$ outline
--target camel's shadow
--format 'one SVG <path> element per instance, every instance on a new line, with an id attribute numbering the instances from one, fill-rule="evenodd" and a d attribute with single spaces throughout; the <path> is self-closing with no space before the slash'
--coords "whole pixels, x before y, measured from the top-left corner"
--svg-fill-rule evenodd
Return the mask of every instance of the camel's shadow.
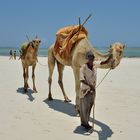
<path id="1" fill-rule="evenodd" d="M 28 88 L 27 93 L 24 92 L 24 88 L 22 87 L 21 87 L 16 90 L 17 92 L 18 93 L 23 94 L 28 96 L 28 100 L 32 102 L 35 98 L 32 96 L 33 92 L 33 90 L 29 89 Z"/>
<path id="2" fill-rule="evenodd" d="M 48 104 L 49 107 L 57 111 L 61 112 L 70 116 L 76 116 L 75 108 L 73 104 L 71 103 L 67 103 L 61 100 L 55 99 L 52 101 L 48 101 L 47 99 L 43 101 L 47 104 Z M 97 120 L 95 120 L 95 125 L 99 126 L 101 129 L 100 131 L 96 130 L 92 131 L 95 132 L 98 134 L 99 138 L 99 140 L 106 140 L 110 137 L 112 136 L 113 132 L 109 126 L 104 123 Z M 79 126 L 77 126 L 77 128 L 72 132 L 79 134 L 86 135 L 90 135 L 85 132 L 87 132 L 83 127 Z M 90 119 L 91 123 L 93 119 L 91 117 Z"/>
<path id="3" fill-rule="evenodd" d="M 74 105 L 68 102 L 65 102 L 61 100 L 55 99 L 52 101 L 50 101 L 46 99 L 46 100 L 43 101 L 47 104 L 48 104 L 49 107 L 57 111 L 61 112 L 70 116 L 75 116 L 76 114 L 74 107 Z"/>

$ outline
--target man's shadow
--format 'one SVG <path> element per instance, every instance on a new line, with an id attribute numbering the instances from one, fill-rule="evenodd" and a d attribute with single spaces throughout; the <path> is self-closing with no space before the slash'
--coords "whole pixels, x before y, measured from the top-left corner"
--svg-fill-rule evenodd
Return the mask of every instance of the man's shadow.
<path id="1" fill-rule="evenodd" d="M 20 88 L 19 88 L 16 90 L 18 94 L 19 93 L 25 95 L 29 96 L 28 97 L 28 100 L 32 102 L 35 98 L 32 96 L 33 92 L 33 90 L 29 89 L 28 88 L 27 93 L 24 92 L 24 88 L 22 87 Z"/>
<path id="2" fill-rule="evenodd" d="M 72 132 L 79 134 L 85 135 L 89 135 L 93 132 L 94 134 L 94 132 L 98 134 L 99 140 L 106 140 L 112 136 L 113 132 L 111 128 L 109 126 L 102 122 L 97 120 L 94 120 L 95 124 L 93 125 L 96 125 L 100 127 L 102 129 L 99 131 L 94 129 L 94 130 L 90 132 L 89 130 L 89 132 L 84 129 L 84 128 L 80 126 L 76 126 L 78 127 Z M 93 119 L 91 117 L 90 119 L 91 123 Z"/>
<path id="3" fill-rule="evenodd" d="M 47 99 L 43 101 L 47 104 L 48 104 L 49 108 L 53 109 L 57 111 L 61 112 L 70 116 L 76 116 L 75 108 L 73 104 L 71 103 L 67 103 L 61 100 L 55 99 L 52 101 L 48 101 Z M 109 126 L 104 123 L 97 120 L 93 121 L 96 123 L 94 124 L 98 126 L 102 129 L 100 131 L 96 130 L 92 131 L 95 132 L 98 134 L 99 138 L 99 140 L 106 140 L 110 137 L 112 136 L 113 132 Z M 79 126 L 77 126 L 77 127 L 73 132 L 78 134 L 87 135 L 87 133 L 85 132 L 87 132 L 83 127 Z M 90 119 L 91 123 L 93 119 L 91 117 Z"/>

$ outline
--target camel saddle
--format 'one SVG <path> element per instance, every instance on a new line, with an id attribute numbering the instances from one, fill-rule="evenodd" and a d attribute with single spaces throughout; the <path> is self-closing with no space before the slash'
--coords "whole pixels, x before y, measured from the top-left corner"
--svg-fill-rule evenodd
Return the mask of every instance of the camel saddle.
<path id="1" fill-rule="evenodd" d="M 24 56 L 26 53 L 29 46 L 30 45 L 34 46 L 33 45 L 32 42 L 26 42 L 22 44 L 20 50 L 20 58 L 24 58 Z"/>
<path id="2" fill-rule="evenodd" d="M 62 58 L 69 58 L 71 55 L 72 48 L 74 47 L 76 43 L 77 43 L 82 39 L 87 37 L 88 33 L 86 29 L 82 26 L 76 25 L 72 26 L 69 26 L 59 29 L 56 34 L 56 40 L 55 44 L 54 49 L 55 54 L 60 54 L 58 55 Z"/>

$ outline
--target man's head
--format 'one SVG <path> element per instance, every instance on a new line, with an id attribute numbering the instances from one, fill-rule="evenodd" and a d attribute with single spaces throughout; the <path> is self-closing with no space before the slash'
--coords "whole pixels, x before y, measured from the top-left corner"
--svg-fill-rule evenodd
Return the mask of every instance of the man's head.
<path id="1" fill-rule="evenodd" d="M 88 51 L 86 54 L 86 58 L 88 61 L 92 61 L 93 62 L 95 57 L 94 56 L 93 52 L 92 51 Z"/>

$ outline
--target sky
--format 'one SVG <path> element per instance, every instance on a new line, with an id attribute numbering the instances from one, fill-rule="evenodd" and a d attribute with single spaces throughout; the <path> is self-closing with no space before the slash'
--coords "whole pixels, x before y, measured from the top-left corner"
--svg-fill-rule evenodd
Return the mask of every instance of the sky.
<path id="1" fill-rule="evenodd" d="M 88 31 L 89 35 L 89 39 L 94 46 L 102 47 L 103 46 L 108 46 L 112 43 L 117 42 L 121 42 L 125 44 L 129 47 L 136 47 L 134 46 L 140 47 L 140 0 L 0 0 L 0 47 L 19 47 L 23 42 L 27 41 L 26 34 L 31 41 L 36 35 L 40 37 L 42 41 L 41 47 L 47 47 L 51 45 L 55 41 L 56 37 L 55 35 L 58 29 L 66 26 L 78 24 L 78 17 L 80 17 L 82 23 L 86 19 L 89 14 L 92 14 L 92 16 L 87 22 L 84 26 Z"/>

